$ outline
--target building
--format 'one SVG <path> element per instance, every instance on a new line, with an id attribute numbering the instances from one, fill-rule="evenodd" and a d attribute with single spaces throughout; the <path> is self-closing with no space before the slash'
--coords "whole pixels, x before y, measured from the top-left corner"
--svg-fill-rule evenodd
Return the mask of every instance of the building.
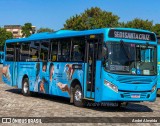
<path id="1" fill-rule="evenodd" d="M 36 26 L 32 26 L 32 31 L 31 32 L 32 34 L 36 33 Z"/>
<path id="2" fill-rule="evenodd" d="M 4 27 L 6 30 L 7 31 L 12 32 L 14 38 L 22 38 L 22 26 L 20 25 L 4 25 Z M 32 34 L 35 33 L 36 29 L 36 26 L 32 26 L 32 31 L 30 31 Z"/>
<path id="3" fill-rule="evenodd" d="M 21 38 L 22 36 L 22 34 L 21 25 L 6 25 L 3 27 L 7 30 L 6 31 L 12 32 L 14 38 Z"/>

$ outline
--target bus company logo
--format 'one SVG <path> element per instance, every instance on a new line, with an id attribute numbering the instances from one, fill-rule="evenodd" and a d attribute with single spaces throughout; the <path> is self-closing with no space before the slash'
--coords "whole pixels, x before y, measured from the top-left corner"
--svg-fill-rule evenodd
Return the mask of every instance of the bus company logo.
<path id="1" fill-rule="evenodd" d="M 12 123 L 11 120 L 11 118 L 2 118 L 2 123 Z"/>

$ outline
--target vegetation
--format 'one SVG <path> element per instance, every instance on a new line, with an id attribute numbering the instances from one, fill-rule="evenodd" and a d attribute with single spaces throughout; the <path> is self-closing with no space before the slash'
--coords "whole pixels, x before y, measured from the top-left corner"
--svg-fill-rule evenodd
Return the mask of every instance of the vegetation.
<path id="1" fill-rule="evenodd" d="M 4 46 L 5 41 L 8 39 L 14 38 L 13 37 L 12 33 L 7 31 L 3 28 L 0 28 L 0 46 Z"/>
<path id="2" fill-rule="evenodd" d="M 37 33 L 46 32 L 53 32 L 55 30 L 48 28 L 41 28 L 37 30 Z"/>
<path id="3" fill-rule="evenodd" d="M 108 27 L 114 27 L 118 26 L 119 22 L 118 24 L 119 17 L 117 15 L 113 15 L 112 12 L 108 12 L 104 11 L 97 7 L 93 8 L 93 7 L 90 9 L 88 9 L 84 11 L 85 12 L 78 15 L 73 16 L 66 20 L 66 24 L 65 22 L 64 27 L 63 29 L 80 30 L 92 29 Z"/>
<path id="4" fill-rule="evenodd" d="M 153 21 L 138 19 L 140 18 L 136 18 L 131 21 L 126 22 L 120 22 L 119 19 L 120 19 L 119 16 L 115 15 L 111 12 L 104 11 L 97 7 L 93 7 L 91 8 L 86 10 L 82 13 L 78 15 L 78 14 L 75 15 L 66 20 L 65 24 L 63 29 L 80 30 L 83 30 L 99 28 L 112 27 L 122 27 L 135 28 L 147 30 L 150 30 L 154 32 L 158 35 L 160 35 L 160 24 L 157 24 L 153 25 Z"/>
<path id="5" fill-rule="evenodd" d="M 160 24 L 156 24 L 153 26 L 152 27 L 151 31 L 155 32 L 156 34 L 160 36 Z"/>
<path id="6" fill-rule="evenodd" d="M 32 33 L 32 24 L 30 23 L 25 23 L 23 27 L 22 25 L 22 35 L 23 37 L 27 37 L 31 35 Z"/>
<path id="7" fill-rule="evenodd" d="M 147 30 L 151 30 L 153 26 L 153 22 L 152 21 L 144 20 L 136 18 L 134 20 L 130 21 L 129 21 L 126 23 L 124 23 L 124 27 L 133 28 L 135 28 Z"/>

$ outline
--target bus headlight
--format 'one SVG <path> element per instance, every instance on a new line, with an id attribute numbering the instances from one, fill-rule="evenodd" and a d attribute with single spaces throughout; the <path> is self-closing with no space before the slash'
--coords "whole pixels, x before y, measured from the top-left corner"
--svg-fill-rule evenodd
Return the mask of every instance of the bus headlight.
<path id="1" fill-rule="evenodd" d="M 118 93 L 118 87 L 111 83 L 111 82 L 104 80 L 104 84 L 111 89 L 117 93 Z"/>
<path id="2" fill-rule="evenodd" d="M 152 88 L 151 92 L 154 92 L 156 90 L 156 86 L 155 84 Z"/>

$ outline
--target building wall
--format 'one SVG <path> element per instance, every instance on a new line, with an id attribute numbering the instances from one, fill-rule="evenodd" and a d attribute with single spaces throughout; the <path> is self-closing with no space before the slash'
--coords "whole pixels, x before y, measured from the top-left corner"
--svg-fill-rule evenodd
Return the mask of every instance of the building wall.
<path id="1" fill-rule="evenodd" d="M 7 30 L 5 31 L 8 31 L 12 32 L 14 38 L 22 38 L 22 26 L 20 25 L 6 25 L 3 27 Z M 35 31 L 36 27 L 34 26 L 32 26 L 33 31 Z M 30 31 L 31 33 L 33 32 L 31 31 Z"/>

